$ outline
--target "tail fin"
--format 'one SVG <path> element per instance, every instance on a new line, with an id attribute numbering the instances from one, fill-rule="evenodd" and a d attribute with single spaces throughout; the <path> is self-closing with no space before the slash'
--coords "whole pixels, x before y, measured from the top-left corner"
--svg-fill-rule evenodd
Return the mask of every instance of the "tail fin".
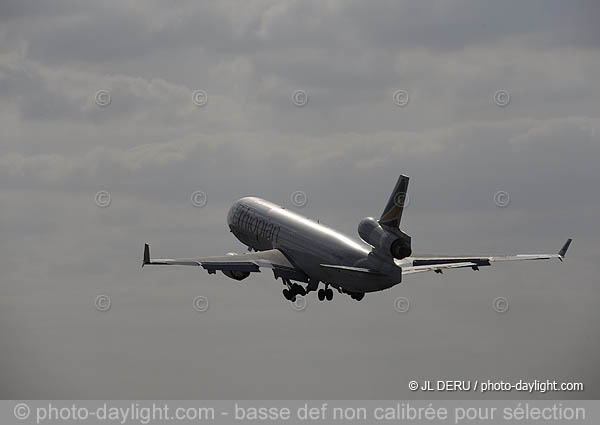
<path id="1" fill-rule="evenodd" d="M 401 174 L 397 182 L 385 208 L 379 220 L 379 224 L 389 226 L 398 229 L 405 204 L 408 185 L 409 177 Z"/>

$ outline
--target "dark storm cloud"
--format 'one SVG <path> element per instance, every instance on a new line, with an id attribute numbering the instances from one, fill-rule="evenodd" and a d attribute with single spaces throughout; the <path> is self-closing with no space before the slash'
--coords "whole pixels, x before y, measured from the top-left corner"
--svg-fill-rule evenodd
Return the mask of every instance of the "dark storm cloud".
<path id="1" fill-rule="evenodd" d="M 372 2 L 344 1 L 120 2 L 20 1 L 0 5 L 0 150 L 1 262 L 0 333 L 5 351 L 0 362 L 0 394 L 7 398 L 391 398 L 416 397 L 406 389 L 410 378 L 580 379 L 588 385 L 586 393 L 546 394 L 550 397 L 598 397 L 596 325 L 598 321 L 598 159 L 600 143 L 597 6 L 595 2 Z M 240 284 L 190 268 L 139 270 L 141 245 L 148 241 L 156 255 L 184 257 L 246 250 L 229 234 L 224 218 L 233 199 L 256 194 L 293 209 L 289 195 L 297 189 L 306 192 L 309 202 L 300 212 L 356 236 L 356 224 L 363 216 L 379 214 L 398 173 L 411 175 L 410 202 L 402 222 L 419 252 L 465 252 L 556 251 L 567 236 L 576 240 L 565 264 L 518 264 L 475 273 L 468 271 L 410 278 L 388 292 L 368 295 L 359 305 L 338 295 L 333 303 L 310 302 L 307 312 L 295 313 L 281 298 L 281 284 L 264 272 Z M 496 296 L 508 296 L 512 308 L 505 316 L 494 313 L 490 303 Z M 114 308 L 104 314 L 92 308 L 95 296 L 110 293 Z M 412 309 L 403 316 L 393 311 L 393 300 L 400 295 L 410 298 Z M 199 315 L 191 306 L 196 295 L 209 297 L 210 311 Z M 306 89 L 310 101 L 302 108 L 292 104 L 291 93 Z M 195 208 L 189 196 L 198 189 L 207 192 L 207 206 Z M 93 200 L 101 189 L 110 192 L 111 205 L 100 209 Z M 493 196 L 500 189 L 511 194 L 507 208 L 495 206 Z M 398 89 L 408 90 L 409 104 L 394 106 L 392 95 Z M 208 92 L 208 104 L 196 107 L 191 94 L 199 88 Z M 493 95 L 502 88 L 511 94 L 506 107 L 495 105 Z M 98 89 L 110 92 L 111 104 L 103 107 L 94 102 Z"/>

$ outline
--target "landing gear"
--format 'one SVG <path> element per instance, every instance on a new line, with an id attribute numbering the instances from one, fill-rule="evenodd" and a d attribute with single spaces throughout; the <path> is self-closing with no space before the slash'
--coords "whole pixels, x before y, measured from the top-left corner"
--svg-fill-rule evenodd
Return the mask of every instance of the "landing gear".
<path id="1" fill-rule="evenodd" d="M 325 301 L 323 300 L 327 299 L 327 301 L 331 301 L 333 298 L 333 290 L 330 288 L 326 288 L 324 289 L 319 289 L 318 294 L 318 299 L 321 301 Z"/>
<path id="2" fill-rule="evenodd" d="M 282 277 L 283 284 L 286 288 L 282 292 L 286 300 L 293 302 L 295 302 L 298 295 L 305 296 L 309 293 L 314 291 L 318 291 L 318 298 L 321 302 L 325 300 L 330 301 L 333 299 L 333 291 L 328 284 L 325 284 L 325 288 L 318 289 L 319 284 L 319 280 L 310 280 L 305 289 L 302 285 L 292 282 L 288 279 Z M 354 294 L 355 296 L 360 297 L 358 300 L 362 299 L 365 294 Z M 339 288 L 337 288 L 340 293 L 345 292 Z"/>
<path id="3" fill-rule="evenodd" d="M 310 279 L 308 283 L 306 289 L 306 294 L 317 290 L 319 285 L 319 281 L 318 280 Z"/>
<path id="4" fill-rule="evenodd" d="M 305 289 L 300 285 L 292 282 L 288 279 L 282 279 L 284 284 L 287 288 L 282 291 L 284 297 L 288 300 L 292 302 L 296 302 L 296 296 L 299 295 L 303 296 L 307 293 Z"/>
<path id="5" fill-rule="evenodd" d="M 292 294 L 290 290 L 288 289 L 284 289 L 282 292 L 284 297 L 289 301 L 294 302 L 296 301 L 296 295 Z"/>

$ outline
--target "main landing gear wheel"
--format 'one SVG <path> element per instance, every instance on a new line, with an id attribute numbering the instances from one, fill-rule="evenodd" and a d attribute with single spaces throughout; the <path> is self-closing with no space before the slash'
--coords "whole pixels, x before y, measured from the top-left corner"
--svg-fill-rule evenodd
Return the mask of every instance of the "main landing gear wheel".
<path id="1" fill-rule="evenodd" d="M 327 299 L 327 301 L 331 301 L 333 298 L 333 290 L 330 288 L 326 288 L 328 289 L 319 289 L 318 294 L 318 299 L 321 301 L 325 301 L 323 300 Z"/>
<path id="2" fill-rule="evenodd" d="M 295 302 L 297 294 L 302 296 L 306 295 L 306 291 L 301 285 L 294 283 L 287 279 L 283 279 L 283 282 L 286 287 L 282 292 L 284 297 L 291 302 Z"/>
<path id="3" fill-rule="evenodd" d="M 296 294 L 293 293 L 293 292 L 286 288 L 282 291 L 283 295 L 288 301 L 295 302 L 296 300 Z"/>
<path id="4" fill-rule="evenodd" d="M 333 298 L 333 290 L 330 288 L 329 288 L 325 290 L 325 296 L 327 300 L 327 301 L 331 301 Z"/>
<path id="5" fill-rule="evenodd" d="M 302 296 L 306 295 L 306 291 L 305 290 L 301 285 L 297 284 L 292 284 L 291 290 L 294 294 L 298 295 L 302 295 Z"/>
<path id="6" fill-rule="evenodd" d="M 325 297 L 325 290 L 323 289 L 319 289 L 318 292 L 318 297 L 319 301 L 324 301 Z"/>

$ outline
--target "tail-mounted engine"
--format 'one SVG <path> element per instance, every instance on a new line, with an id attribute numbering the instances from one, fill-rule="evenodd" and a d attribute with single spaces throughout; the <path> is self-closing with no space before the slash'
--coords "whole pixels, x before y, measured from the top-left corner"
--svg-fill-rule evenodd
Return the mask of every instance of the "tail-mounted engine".
<path id="1" fill-rule="evenodd" d="M 390 256 L 396 259 L 401 259 L 410 256 L 412 252 L 411 243 L 411 237 L 403 232 L 399 228 L 400 222 L 405 204 L 407 201 L 407 193 L 409 177 L 404 175 L 400 175 L 379 220 L 371 217 L 364 218 L 359 224 L 358 229 L 358 233 L 362 240 L 374 247 L 374 252 L 386 256 Z"/>
<path id="2" fill-rule="evenodd" d="M 365 217 L 359 224 L 358 229 L 358 233 L 361 239 L 370 245 L 374 247 L 375 251 L 384 255 L 388 255 L 397 259 L 401 259 L 410 256 L 412 252 L 411 243 L 411 237 L 403 232 L 398 228 L 382 225 L 374 217 Z"/>

